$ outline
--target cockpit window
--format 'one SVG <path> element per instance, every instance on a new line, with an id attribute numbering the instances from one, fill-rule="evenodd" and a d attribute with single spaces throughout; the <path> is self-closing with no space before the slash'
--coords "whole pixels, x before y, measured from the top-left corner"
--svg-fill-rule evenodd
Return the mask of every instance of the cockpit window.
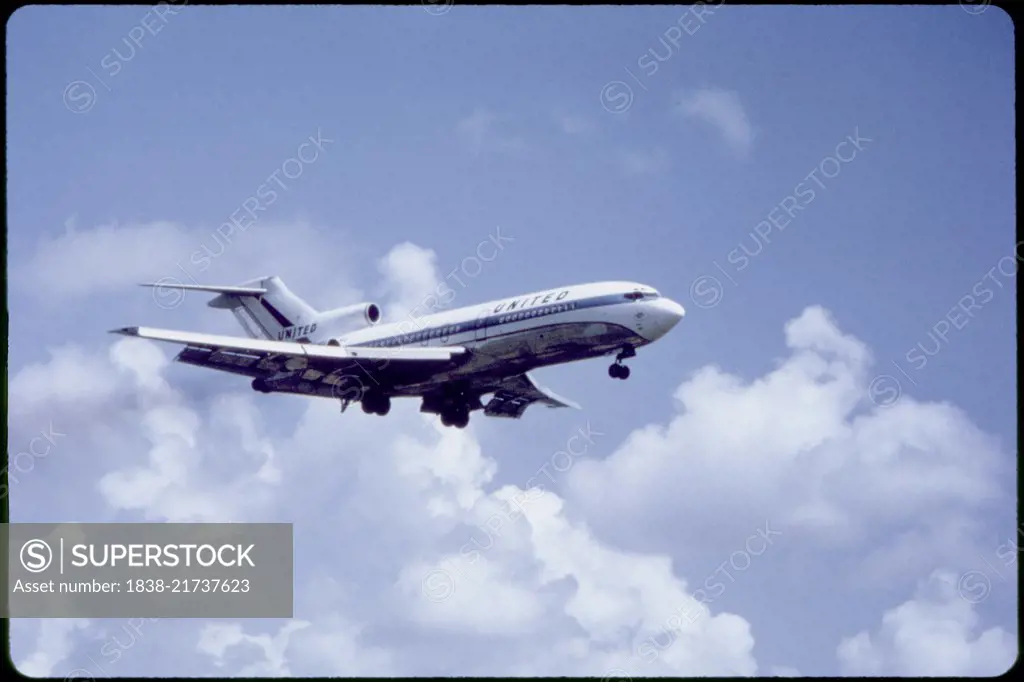
<path id="1" fill-rule="evenodd" d="M 625 299 L 635 301 L 644 299 L 649 300 L 658 298 L 660 295 L 656 292 L 648 292 L 634 291 L 623 295 Z"/>

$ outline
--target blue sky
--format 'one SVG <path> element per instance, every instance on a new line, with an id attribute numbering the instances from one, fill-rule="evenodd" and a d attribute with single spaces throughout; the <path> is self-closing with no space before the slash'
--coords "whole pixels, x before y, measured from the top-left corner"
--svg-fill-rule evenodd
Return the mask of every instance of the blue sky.
<path id="1" fill-rule="evenodd" d="M 999 673 L 1016 655 L 1016 563 L 993 557 L 1015 535 L 1015 304 L 1012 25 L 996 7 L 710 7 L 701 16 L 681 7 L 483 8 L 440 5 L 405 8 L 22 7 L 8 22 L 8 106 L 11 453 L 51 422 L 68 437 L 10 486 L 12 520 L 215 520 L 216 514 L 296 522 L 297 574 L 332 583 L 337 601 L 296 591 L 296 618 L 309 625 L 276 641 L 244 638 L 280 632 L 284 622 L 157 622 L 107 673 L 315 674 L 673 674 Z M 162 363 L 174 349 L 111 339 L 106 329 L 133 324 L 239 333 L 230 317 L 207 309 L 198 296 L 163 308 L 133 283 L 167 277 L 227 284 L 275 273 L 318 308 L 371 299 L 398 316 L 446 280 L 458 306 L 572 283 L 624 279 L 646 282 L 687 307 L 687 318 L 666 338 L 638 355 L 629 382 L 611 382 L 599 361 L 539 371 L 539 380 L 585 406 L 583 412 L 533 410 L 519 423 L 475 422 L 460 434 L 437 430 L 408 404 L 381 423 L 321 401 L 254 395 L 244 381 Z M 522 486 L 577 429 L 602 433 L 489 558 L 477 598 L 435 605 L 407 585 L 483 525 L 503 486 Z M 767 518 L 783 535 L 711 604 L 711 617 L 649 665 L 636 650 L 666 619 L 648 603 L 685 601 Z M 161 493 L 125 497 L 122 472 L 146 465 L 156 447 L 138 392 L 153 391 L 199 419 L 188 474 Z M 15 623 L 13 660 L 43 674 L 89 667 L 88 656 L 121 622 L 40 623 Z M 251 227 L 218 244 L 214 231 L 281 172 L 296 174 Z M 552 560 L 541 527 L 583 533 L 595 561 Z M 342 570 L 322 565 L 314 548 L 336 524 L 346 529 L 337 551 L 372 543 Z M 963 623 L 961 656 L 937 657 L 936 613 Z M 963 577 L 975 569 L 990 575 L 991 596 L 963 599 Z M 498 231 L 509 240 L 478 272 L 469 257 Z M 883 628 L 882 615 L 900 606 L 915 645 Z M 322 141 L 313 161 L 283 168 L 311 136 Z M 224 451 L 253 458 L 253 473 L 225 471 Z M 258 434 L 267 447 L 251 449 L 216 417 Z M 251 478 L 271 450 L 281 478 Z M 483 641 L 500 643 L 501 656 L 468 656 Z M 180 647 L 208 652 L 183 662 Z M 322 643 L 345 641 L 343 656 Z"/>

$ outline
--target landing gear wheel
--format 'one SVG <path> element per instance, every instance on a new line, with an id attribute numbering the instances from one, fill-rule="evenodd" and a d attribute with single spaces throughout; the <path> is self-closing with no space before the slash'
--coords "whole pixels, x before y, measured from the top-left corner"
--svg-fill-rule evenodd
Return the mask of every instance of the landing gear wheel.
<path id="1" fill-rule="evenodd" d="M 258 378 L 253 380 L 251 385 L 254 390 L 263 393 L 269 393 L 270 391 L 266 384 L 265 380 Z"/>
<path id="2" fill-rule="evenodd" d="M 440 416 L 442 425 L 447 426 L 453 426 L 457 428 L 462 429 L 468 425 L 469 419 L 469 410 L 465 407 L 459 406 L 457 407 L 451 407 L 441 413 Z"/>
<path id="3" fill-rule="evenodd" d="M 362 398 L 361 405 L 365 414 L 374 414 L 383 416 L 389 413 L 391 406 L 390 396 L 374 393 L 368 393 Z"/>
<path id="4" fill-rule="evenodd" d="M 634 347 L 626 345 L 622 349 L 616 356 L 616 362 L 609 367 L 608 371 L 609 377 L 617 379 L 624 380 L 628 378 L 630 374 L 630 369 L 626 366 L 622 364 L 623 360 L 637 356 Z"/>
<path id="5" fill-rule="evenodd" d="M 611 365 L 608 370 L 608 373 L 611 378 L 623 380 L 627 379 L 630 374 L 630 370 L 627 366 L 616 363 Z"/>

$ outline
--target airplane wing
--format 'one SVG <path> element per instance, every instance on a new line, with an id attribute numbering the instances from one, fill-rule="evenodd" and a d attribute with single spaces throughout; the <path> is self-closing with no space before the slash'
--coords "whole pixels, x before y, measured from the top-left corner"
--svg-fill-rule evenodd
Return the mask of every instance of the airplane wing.
<path id="1" fill-rule="evenodd" d="M 387 382 L 416 383 L 427 381 L 438 372 L 444 377 L 444 370 L 454 360 L 467 354 L 467 349 L 460 346 L 420 348 L 403 347 L 377 348 L 354 346 L 336 346 L 246 338 L 143 327 L 127 327 L 110 331 L 122 335 L 186 345 L 176 360 L 189 364 L 254 377 L 272 378 L 277 383 L 275 390 L 336 398 L 345 385 L 345 369 L 357 364 L 366 373 L 359 361 L 373 361 L 369 375 Z M 493 393 L 483 410 L 486 416 L 519 419 L 530 405 L 540 403 L 550 408 L 581 407 L 536 383 L 527 372 L 478 386 L 480 393 Z"/>
<path id="2" fill-rule="evenodd" d="M 370 382 L 394 385 L 426 378 L 451 366 L 453 360 L 468 353 L 464 347 L 423 348 L 374 348 L 355 346 L 336 346 L 246 338 L 140 327 L 129 327 L 110 331 L 123 335 L 186 345 L 175 359 L 183 363 L 269 381 L 277 391 L 333 398 L 352 396 L 351 386 L 367 386 Z"/>
<path id="3" fill-rule="evenodd" d="M 462 347 L 408 348 L 375 348 L 355 346 L 332 346 L 236 337 L 142 327 L 125 327 L 110 332 L 124 335 L 181 344 L 190 346 L 232 352 L 266 354 L 326 360 L 351 360 L 446 361 L 467 351 Z"/>
<path id="4" fill-rule="evenodd" d="M 558 408 L 567 407 L 575 409 L 581 409 L 579 405 L 552 392 L 548 389 L 536 383 L 528 373 L 523 373 L 507 378 L 500 382 L 492 397 L 484 408 L 484 414 L 492 417 L 515 418 L 521 418 L 526 409 L 534 403 L 541 403 L 550 408 Z"/>

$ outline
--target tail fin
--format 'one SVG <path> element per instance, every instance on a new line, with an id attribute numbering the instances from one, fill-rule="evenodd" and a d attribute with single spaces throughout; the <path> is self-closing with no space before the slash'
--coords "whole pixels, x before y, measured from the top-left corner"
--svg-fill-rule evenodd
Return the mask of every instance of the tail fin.
<path id="1" fill-rule="evenodd" d="M 236 286 L 172 285 L 164 283 L 146 284 L 142 286 L 199 290 L 219 294 L 207 304 L 211 307 L 230 310 L 249 337 L 276 340 L 309 341 L 316 328 L 319 312 L 290 291 L 278 277 L 272 276 L 251 280 Z"/>
<path id="2" fill-rule="evenodd" d="M 318 312 L 299 297 L 290 291 L 278 277 L 272 276 L 247 282 L 240 286 L 256 285 L 266 291 L 262 295 L 238 294 L 225 292 L 208 303 L 212 307 L 230 309 L 248 334 L 254 338 L 262 337 L 274 340 L 306 340 L 315 330 Z"/>

